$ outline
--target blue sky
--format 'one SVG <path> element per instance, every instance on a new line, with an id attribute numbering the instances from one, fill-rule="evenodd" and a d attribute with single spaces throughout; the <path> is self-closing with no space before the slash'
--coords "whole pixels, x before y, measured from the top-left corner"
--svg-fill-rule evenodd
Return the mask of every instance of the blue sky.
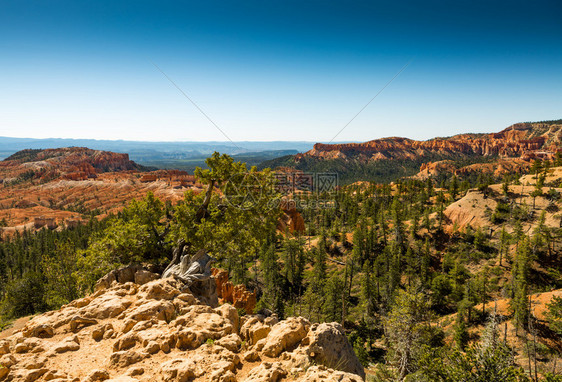
<path id="1" fill-rule="evenodd" d="M 516 122 L 562 118 L 562 6 L 559 1 L 346 1 L 144 1 L 54 1 L 0 0 L 0 136 L 44 138 L 48 137 L 175 141 L 227 140 L 152 64 L 156 64 L 181 88 L 234 140 L 293 140 L 328 141 L 409 61 L 409 66 L 338 136 L 337 141 L 363 141 L 388 136 L 404 136 L 420 140 L 466 132 L 493 132 Z"/>

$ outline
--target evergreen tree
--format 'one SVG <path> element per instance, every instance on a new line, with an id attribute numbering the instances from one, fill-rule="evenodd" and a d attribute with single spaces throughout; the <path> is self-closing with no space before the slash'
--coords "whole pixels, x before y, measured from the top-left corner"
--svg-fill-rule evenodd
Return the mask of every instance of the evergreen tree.
<path id="1" fill-rule="evenodd" d="M 281 318 L 283 314 L 282 284 L 281 276 L 279 272 L 279 265 L 275 249 L 275 245 L 271 244 L 262 251 L 260 257 L 260 267 L 263 284 L 263 294 L 259 302 L 265 307 L 277 313 Z"/>
<path id="2" fill-rule="evenodd" d="M 460 309 L 457 314 L 454 329 L 454 334 L 453 338 L 457 347 L 462 351 L 464 351 L 469 341 L 469 334 L 466 323 L 465 324 L 464 311 Z"/>
<path id="3" fill-rule="evenodd" d="M 532 260 L 529 245 L 529 241 L 527 237 L 524 237 L 518 248 L 516 258 L 512 270 L 512 293 L 513 297 L 511 301 L 510 306 L 513 312 L 517 328 L 526 326 L 528 321 L 529 310 L 527 297 L 529 293 L 528 288 L 528 281 L 530 269 L 530 265 Z"/>
<path id="4" fill-rule="evenodd" d="M 309 310 L 309 314 L 311 318 L 315 317 L 316 321 L 321 321 L 323 308 L 325 303 L 326 275 L 327 268 L 326 263 L 326 259 L 327 257 L 325 251 L 321 248 L 316 247 L 312 252 L 314 261 L 312 271 L 310 275 L 310 281 L 305 294 L 304 298 L 307 303 Z"/>
<path id="5" fill-rule="evenodd" d="M 69 240 L 62 243 L 55 243 L 55 251 L 44 256 L 41 263 L 41 270 L 46 279 L 45 286 L 45 292 L 46 304 L 51 308 L 55 309 L 74 300 L 79 297 L 78 285 L 76 272 L 77 270 L 77 255 L 76 250 Z"/>
<path id="6" fill-rule="evenodd" d="M 509 249 L 508 245 L 510 237 L 505 228 L 505 226 L 502 226 L 502 229 L 500 235 L 499 259 L 499 265 L 501 266 L 502 264 L 502 260 L 505 252 L 505 256 L 507 259 L 508 249 Z"/>
<path id="7" fill-rule="evenodd" d="M 326 283 L 325 293 L 325 297 L 324 312 L 326 320 L 331 322 L 336 321 L 340 321 L 342 313 L 342 299 L 344 295 L 344 284 L 341 278 L 339 278 L 336 274 L 332 274 L 328 279 Z"/>
<path id="8" fill-rule="evenodd" d="M 458 180 L 456 176 L 457 175 L 453 175 L 450 185 L 449 190 L 452 200 L 455 201 L 458 194 L 459 188 Z"/>
<path id="9" fill-rule="evenodd" d="M 394 365 L 398 369 L 399 375 L 401 381 L 406 375 L 415 371 L 417 367 L 417 351 L 423 343 L 427 342 L 430 331 L 429 321 L 431 317 L 427 296 L 416 288 L 412 288 L 408 291 L 399 290 L 397 294 L 392 309 L 384 321 L 385 337 L 389 344 L 388 361 Z"/>

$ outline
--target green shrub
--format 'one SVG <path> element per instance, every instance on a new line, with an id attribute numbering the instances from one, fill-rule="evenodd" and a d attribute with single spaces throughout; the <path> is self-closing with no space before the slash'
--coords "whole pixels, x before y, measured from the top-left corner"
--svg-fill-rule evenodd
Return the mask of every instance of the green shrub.
<path id="1" fill-rule="evenodd" d="M 46 309 L 44 283 L 41 274 L 34 272 L 27 272 L 22 278 L 14 280 L 6 285 L 4 297 L 2 301 L 2 314 L 9 317 L 17 317 L 29 315 Z"/>

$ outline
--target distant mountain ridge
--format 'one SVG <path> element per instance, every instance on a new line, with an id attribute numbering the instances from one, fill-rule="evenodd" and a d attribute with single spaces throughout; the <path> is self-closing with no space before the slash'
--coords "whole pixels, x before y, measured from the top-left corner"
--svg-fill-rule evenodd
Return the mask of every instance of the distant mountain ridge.
<path id="1" fill-rule="evenodd" d="M 353 178 L 382 181 L 394 180 L 400 177 L 414 175 L 429 162 L 448 160 L 459 161 L 467 161 L 471 164 L 493 160 L 511 158 L 524 161 L 529 161 L 535 158 L 553 158 L 562 148 L 562 120 L 531 123 L 517 123 L 497 133 L 481 134 L 461 134 L 450 137 L 420 141 L 399 137 L 393 137 L 373 140 L 363 143 L 331 144 L 316 143 L 312 150 L 289 157 L 276 159 L 262 164 L 270 167 L 287 166 L 306 171 L 330 171 L 339 172 L 344 181 Z"/>
<path id="2" fill-rule="evenodd" d="M 383 138 L 363 143 L 335 144 L 315 144 L 313 149 L 305 153 L 296 155 L 294 159 L 298 162 L 301 158 L 312 157 L 332 159 L 337 158 L 348 158 L 356 160 L 411 159 L 431 153 L 443 155 L 472 155 L 512 157 L 533 156 L 535 151 L 540 150 L 555 151 L 560 145 L 562 138 L 562 124 L 549 125 L 542 123 L 521 123 L 510 126 L 498 133 L 482 134 L 462 134 L 447 138 L 435 138 L 425 141 L 419 141 L 398 137 Z"/>
<path id="3" fill-rule="evenodd" d="M 298 152 L 303 152 L 311 149 L 315 142 L 295 141 L 254 141 L 226 142 L 212 141 L 206 142 L 186 141 L 182 142 L 172 141 L 151 142 L 127 140 L 68 139 L 64 138 L 48 138 L 44 139 L 24 138 L 0 137 L 0 159 L 24 149 L 44 149 L 66 147 L 86 147 L 97 150 L 120 152 L 125 152 L 129 154 L 131 159 L 140 163 L 146 160 L 165 159 L 184 159 L 208 156 L 215 151 L 231 155 L 280 150 L 294 150 Z"/>

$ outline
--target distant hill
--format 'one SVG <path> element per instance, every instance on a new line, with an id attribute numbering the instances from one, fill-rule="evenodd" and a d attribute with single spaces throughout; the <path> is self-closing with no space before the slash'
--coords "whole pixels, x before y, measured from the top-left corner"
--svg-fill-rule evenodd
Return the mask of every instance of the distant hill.
<path id="1" fill-rule="evenodd" d="M 368 180 L 386 182 L 406 176 L 412 176 L 428 168 L 428 163 L 438 162 L 446 160 L 452 161 L 452 171 L 479 171 L 480 166 L 472 166 L 479 163 L 490 163 L 499 160 L 517 160 L 524 168 L 534 158 L 552 158 L 561 150 L 562 134 L 562 122 L 558 120 L 532 123 L 521 123 L 515 124 L 497 133 L 483 134 L 464 134 L 443 138 L 436 138 L 425 141 L 420 141 L 397 137 L 384 138 L 362 143 L 332 144 L 315 144 L 313 149 L 301 154 L 274 159 L 263 163 L 261 167 L 289 167 L 308 172 L 338 172 L 343 183 L 358 180 Z M 510 166 L 510 171 L 517 171 L 518 167 Z"/>
<path id="2" fill-rule="evenodd" d="M 129 155 L 80 147 L 67 148 L 47 149 L 43 150 L 37 149 L 28 149 L 17 152 L 0 162 L 0 174 L 3 180 L 11 183 L 28 179 L 38 179 L 43 181 L 61 178 L 76 180 L 94 178 L 100 173 L 109 172 L 129 171 L 133 170 L 146 172 L 147 168 L 129 160 Z"/>

